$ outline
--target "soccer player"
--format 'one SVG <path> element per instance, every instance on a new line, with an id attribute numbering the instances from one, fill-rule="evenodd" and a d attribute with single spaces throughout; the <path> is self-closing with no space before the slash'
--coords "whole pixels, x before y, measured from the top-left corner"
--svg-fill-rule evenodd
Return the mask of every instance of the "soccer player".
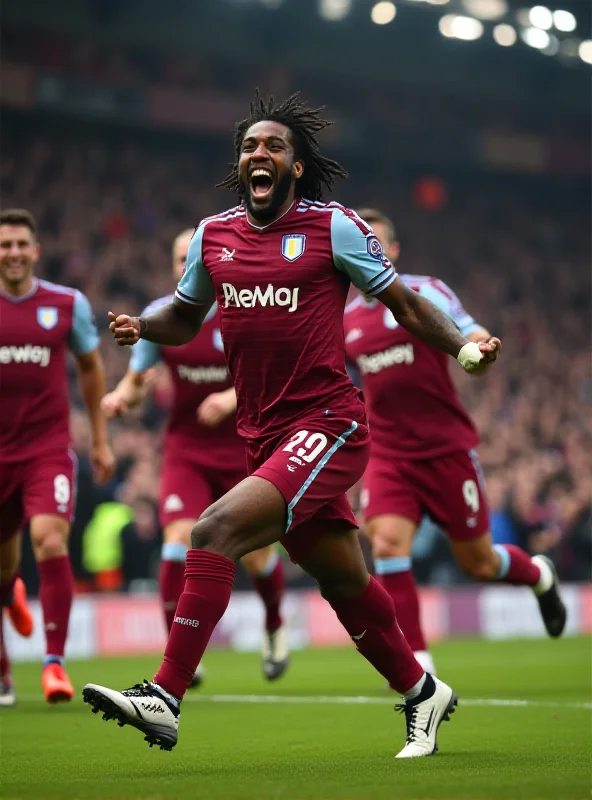
<path id="1" fill-rule="evenodd" d="M 14 609 L 18 601 L 18 575 L 22 527 L 28 522 L 40 579 L 39 599 L 42 607 L 46 640 L 46 655 L 43 662 L 42 683 L 46 700 L 50 703 L 70 700 L 75 692 L 64 669 L 64 651 L 74 587 L 74 581 L 68 551 L 68 539 L 75 498 L 76 457 L 70 447 L 67 358 L 68 348 L 74 353 L 82 396 L 87 410 L 91 431 L 91 457 L 97 481 L 107 481 L 113 472 L 114 460 L 107 440 L 106 421 L 99 405 L 104 392 L 103 364 L 98 351 L 99 339 L 88 300 L 78 291 L 37 279 L 34 273 L 40 254 L 35 220 L 27 210 L 11 209 L 0 214 L 0 440 L 0 605 Z"/>
<path id="2" fill-rule="evenodd" d="M 108 416 L 119 416 L 141 403 L 146 393 L 147 372 L 161 360 L 169 367 L 174 390 L 172 407 L 164 445 L 161 470 L 159 513 L 164 539 L 159 580 L 161 598 L 167 629 L 171 630 L 178 601 L 184 587 L 185 560 L 193 525 L 208 507 L 247 476 L 244 445 L 236 430 L 236 396 L 228 374 L 220 331 L 220 314 L 214 304 L 204 319 L 200 336 L 182 347 L 163 347 L 143 339 L 132 352 L 129 369 L 115 390 L 103 398 L 102 405 Z M 243 555 L 242 562 L 264 604 L 266 615 L 263 644 L 263 673 L 268 680 L 278 679 L 288 666 L 289 658 L 286 631 L 282 624 L 280 609 L 285 583 L 283 566 L 274 545 Z M 183 276 L 190 241 L 194 232 L 192 228 L 179 234 L 173 245 L 173 274 L 178 282 Z M 151 304 L 143 313 L 148 315 L 173 301 L 172 294 Z M 202 678 L 199 669 L 193 683 L 198 686 Z"/>
<path id="3" fill-rule="evenodd" d="M 360 295 L 345 308 L 345 339 L 348 359 L 358 367 L 367 404 L 372 437 L 371 457 L 363 481 L 362 499 L 366 531 L 372 542 L 377 578 L 396 604 L 398 622 L 418 661 L 433 675 L 435 669 L 421 628 L 418 594 L 411 567 L 411 544 L 424 513 L 428 515 L 446 531 L 456 560 L 467 575 L 480 581 L 497 581 L 533 587 L 548 634 L 559 637 L 566 623 L 566 611 L 558 592 L 557 578 L 552 562 L 542 555 L 532 558 L 516 546 L 492 544 L 482 475 L 475 451 L 478 441 L 476 430 L 459 400 L 450 377 L 446 353 L 421 340 L 398 322 L 390 311 L 371 298 Z M 491 342 L 491 335 L 466 312 L 453 292 L 440 279 L 400 274 L 399 281 L 436 304 L 471 342 Z M 393 223 L 379 211 L 365 208 L 357 213 L 371 225 L 393 265 L 398 260 L 400 250 Z"/>
<path id="4" fill-rule="evenodd" d="M 151 682 L 120 692 L 91 683 L 83 689 L 83 698 L 96 711 L 142 730 L 149 742 L 169 750 L 177 743 L 180 703 L 216 625 L 228 605 L 238 558 L 281 539 L 291 558 L 314 577 L 359 651 L 403 696 L 408 739 L 398 757 L 426 756 L 435 751 L 438 726 L 454 709 L 457 697 L 450 687 L 423 671 L 398 626 L 391 597 L 366 570 L 357 537 L 355 519 L 345 493 L 362 475 L 369 459 L 370 443 L 364 403 L 346 373 L 343 316 L 350 281 L 388 306 L 401 324 L 458 359 L 468 371 L 480 370 L 496 359 L 501 344 L 496 340 L 478 345 L 468 341 L 444 312 L 400 281 L 372 231 L 353 212 L 336 203 L 322 203 L 322 192 L 347 173 L 338 163 L 322 155 L 317 134 L 330 123 L 294 95 L 279 105 L 255 95 L 248 117 L 236 126 L 234 166 L 222 185 L 238 193 L 241 205 L 202 221 L 190 244 L 186 270 L 172 302 L 146 318 L 110 314 L 110 327 L 119 346 L 134 345 L 141 339 L 169 346 L 186 344 L 196 336 L 214 299 L 218 301 L 225 352 L 238 403 L 238 429 L 246 443 L 249 476 L 204 512 L 194 527 L 186 563 L 186 580 L 160 668 Z"/>

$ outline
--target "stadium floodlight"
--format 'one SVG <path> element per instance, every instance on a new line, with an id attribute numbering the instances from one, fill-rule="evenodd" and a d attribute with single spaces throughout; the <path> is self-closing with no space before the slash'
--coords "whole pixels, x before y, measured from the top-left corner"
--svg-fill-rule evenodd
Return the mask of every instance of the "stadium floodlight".
<path id="1" fill-rule="evenodd" d="M 329 21 L 339 21 L 345 18 L 351 10 L 352 0 L 319 0 L 319 12 L 322 18 Z"/>
<path id="2" fill-rule="evenodd" d="M 478 39 L 482 36 L 484 31 L 483 24 L 478 20 L 471 17 L 462 16 L 458 15 L 452 22 L 452 28 L 453 36 L 461 40 L 470 41 Z"/>
<path id="3" fill-rule="evenodd" d="M 529 13 L 529 21 L 532 26 L 544 30 L 549 30 L 553 25 L 553 16 L 551 11 L 545 6 L 534 6 Z"/>
<path id="4" fill-rule="evenodd" d="M 386 0 L 382 0 L 374 5 L 371 11 L 371 18 L 374 23 L 378 25 L 384 25 L 393 21 L 396 15 L 396 7 L 393 3 Z"/>
<path id="5" fill-rule="evenodd" d="M 549 46 L 550 40 L 549 34 L 545 31 L 535 27 L 531 27 L 524 29 L 521 33 L 522 40 L 529 46 L 541 50 Z"/>
<path id="6" fill-rule="evenodd" d="M 444 37 L 449 38 L 454 38 L 452 24 L 455 18 L 455 15 L 449 15 L 442 16 L 439 22 L 439 28 L 440 32 Z"/>
<path id="7" fill-rule="evenodd" d="M 470 15 L 479 19 L 491 21 L 499 19 L 505 15 L 508 11 L 508 5 L 506 0 L 463 0 L 463 5 L 465 9 Z"/>
<path id="8" fill-rule="evenodd" d="M 493 37 L 497 44 L 501 46 L 508 47 L 514 45 L 517 39 L 517 34 L 515 29 L 510 24 L 498 24 L 493 29 Z"/>
<path id="9" fill-rule="evenodd" d="M 427 0 L 427 2 L 431 5 L 437 6 L 438 5 L 446 5 L 451 0 Z"/>
<path id="10" fill-rule="evenodd" d="M 553 13 L 553 22 L 556 29 L 562 32 L 571 32 L 575 30 L 577 26 L 577 22 L 575 17 L 571 12 L 564 10 L 558 10 Z"/>
<path id="11" fill-rule="evenodd" d="M 592 40 L 585 40 L 580 43 L 578 51 L 581 60 L 588 64 L 592 64 Z"/>

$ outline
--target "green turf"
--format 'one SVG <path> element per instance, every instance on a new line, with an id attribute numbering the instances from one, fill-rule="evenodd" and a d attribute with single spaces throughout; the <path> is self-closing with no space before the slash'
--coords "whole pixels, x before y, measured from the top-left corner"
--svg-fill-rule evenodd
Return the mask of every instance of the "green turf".
<path id="1" fill-rule="evenodd" d="M 582 799 L 590 796 L 591 710 L 569 705 L 591 701 L 589 640 L 504 642 L 456 641 L 433 647 L 441 675 L 455 686 L 461 701 L 453 720 L 440 729 L 440 753 L 433 758 L 399 762 L 392 757 L 403 744 L 403 718 L 392 712 L 381 680 L 354 650 L 296 652 L 290 671 L 278 685 L 266 684 L 261 678 L 257 655 L 212 651 L 206 656 L 207 682 L 201 695 L 281 695 L 294 698 L 365 696 L 379 700 L 377 704 L 351 705 L 316 702 L 263 704 L 190 700 L 183 705 L 179 744 L 171 753 L 148 748 L 138 731 L 105 723 L 77 698 L 70 706 L 46 707 L 39 696 L 38 665 L 16 665 L 14 675 L 21 698 L 18 707 L 0 710 L 1 798 L 157 800 L 188 798 L 192 800 L 365 800 L 401 798 L 407 800 Z M 70 663 L 70 672 L 79 692 L 84 682 L 91 681 L 122 688 L 151 675 L 157 659 L 147 658 Z M 472 705 L 467 701 L 488 698 L 531 700 L 532 706 L 504 707 Z"/>

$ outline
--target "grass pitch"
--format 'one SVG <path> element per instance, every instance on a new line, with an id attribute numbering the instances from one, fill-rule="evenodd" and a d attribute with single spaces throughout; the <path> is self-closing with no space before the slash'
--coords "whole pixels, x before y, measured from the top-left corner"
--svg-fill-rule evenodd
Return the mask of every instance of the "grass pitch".
<path id="1" fill-rule="evenodd" d="M 110 659 L 71 663 L 68 668 L 79 695 L 69 706 L 46 707 L 40 692 L 38 665 L 15 665 L 14 675 L 20 702 L 14 709 L 0 709 L 0 796 L 5 800 L 21 798 L 84 800 L 339 800 L 523 800 L 583 800 L 591 795 L 591 645 L 583 639 L 506 642 L 459 641 L 433 646 L 440 675 L 460 694 L 458 712 L 440 728 L 440 754 L 431 758 L 397 762 L 393 756 L 404 743 L 404 719 L 391 709 L 398 698 L 384 691 L 382 680 L 353 649 L 295 652 L 290 670 L 277 685 L 262 680 L 258 656 L 217 651 L 206 654 L 207 681 L 203 689 L 189 694 L 183 705 L 179 744 L 171 753 L 149 748 L 138 731 L 103 722 L 79 699 L 83 683 L 91 681 L 122 689 L 153 674 L 158 658 Z"/>

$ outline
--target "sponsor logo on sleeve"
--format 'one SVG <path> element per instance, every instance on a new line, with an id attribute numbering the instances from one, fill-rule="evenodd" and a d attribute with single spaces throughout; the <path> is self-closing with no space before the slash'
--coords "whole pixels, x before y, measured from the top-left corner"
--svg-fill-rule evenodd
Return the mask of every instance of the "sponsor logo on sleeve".
<path id="1" fill-rule="evenodd" d="M 366 239 L 368 254 L 373 258 L 382 262 L 384 258 L 383 248 L 378 239 L 375 235 L 371 235 Z"/>

